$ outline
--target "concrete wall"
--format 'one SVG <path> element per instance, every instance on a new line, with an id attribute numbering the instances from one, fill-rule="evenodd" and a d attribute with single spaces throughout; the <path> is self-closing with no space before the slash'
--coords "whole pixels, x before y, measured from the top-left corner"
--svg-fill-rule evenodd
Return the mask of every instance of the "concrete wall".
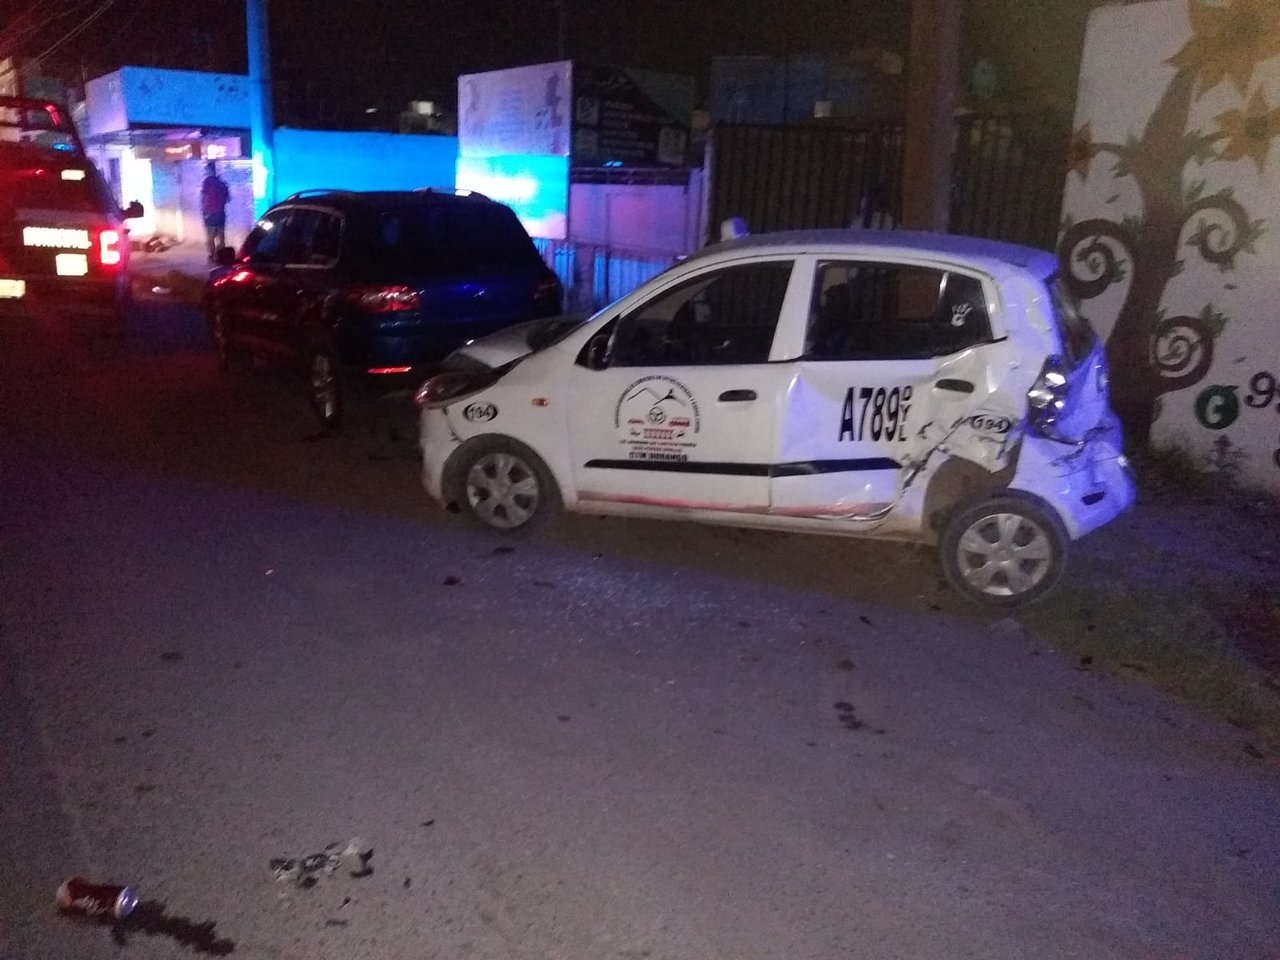
<path id="1" fill-rule="evenodd" d="M 570 229 L 573 242 L 598 245 L 615 249 L 674 256 L 690 253 L 700 245 L 701 177 L 692 177 L 689 186 L 600 184 L 574 183 L 570 186 Z"/>
<path id="2" fill-rule="evenodd" d="M 1064 208 L 1063 267 L 1087 314 L 1108 341 L 1113 401 L 1132 436 L 1148 425 L 1153 446 L 1182 448 L 1199 461 L 1252 485 L 1280 491 L 1280 184 L 1280 24 L 1273 19 L 1255 27 L 1270 36 L 1257 37 L 1231 26 L 1240 0 L 1219 8 L 1192 0 L 1154 0 L 1146 3 L 1099 8 L 1091 15 L 1084 55 Z"/>

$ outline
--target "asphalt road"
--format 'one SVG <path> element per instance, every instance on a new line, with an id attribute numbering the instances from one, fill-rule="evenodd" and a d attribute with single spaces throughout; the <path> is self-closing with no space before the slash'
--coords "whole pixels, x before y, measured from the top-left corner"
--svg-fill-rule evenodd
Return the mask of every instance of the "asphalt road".
<path id="1" fill-rule="evenodd" d="M 653 960 L 1060 958 L 1252 958 L 1280 957 L 1280 770 L 1244 757 L 1237 733 L 1140 686 L 1085 670 L 1015 624 L 971 610 L 940 586 L 931 558 L 908 548 L 657 523 L 572 519 L 541 540 L 499 540 L 429 506 L 417 485 L 412 448 L 359 428 L 343 438 L 316 440 L 294 381 L 283 372 L 218 378 L 194 313 L 158 301 L 141 304 L 126 347 L 12 327 L 0 340 L 0 958 L 170 957 Z M 136 884 L 145 906 L 117 929 L 60 918 L 52 907 L 56 886 L 72 874 Z M 321 874 L 309 889 L 277 882 L 268 863 L 358 838 L 372 848 L 371 875 Z"/>

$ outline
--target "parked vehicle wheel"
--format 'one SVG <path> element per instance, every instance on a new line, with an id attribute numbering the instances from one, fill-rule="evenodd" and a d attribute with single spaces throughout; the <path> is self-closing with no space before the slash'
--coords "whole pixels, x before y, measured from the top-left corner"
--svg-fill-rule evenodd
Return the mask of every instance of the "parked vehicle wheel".
<path id="1" fill-rule="evenodd" d="M 478 440 L 465 451 L 454 472 L 453 497 L 458 506 L 475 522 L 486 527 L 510 533 L 531 531 L 542 527 L 554 520 L 561 512 L 562 504 L 557 484 L 544 463 L 533 451 L 517 441 L 495 437 Z"/>
<path id="2" fill-rule="evenodd" d="M 985 604 L 1002 607 L 1015 607 L 1040 599 L 1058 583 L 1065 569 L 1068 538 L 1059 517 L 1033 498 L 1006 493 L 961 508 L 948 520 L 939 543 L 941 564 L 950 582 L 969 599 Z"/>
<path id="3" fill-rule="evenodd" d="M 344 393 L 338 358 L 332 342 L 326 337 L 316 336 L 309 339 L 304 352 L 304 363 L 307 380 L 308 398 L 313 411 L 325 431 L 334 432 L 340 427 L 344 410 Z"/>
<path id="4" fill-rule="evenodd" d="M 226 326 L 225 314 L 220 310 L 216 310 L 209 316 L 209 329 L 214 351 L 217 368 L 219 372 L 225 374 L 231 371 L 235 361 L 235 349 L 230 342 Z"/>

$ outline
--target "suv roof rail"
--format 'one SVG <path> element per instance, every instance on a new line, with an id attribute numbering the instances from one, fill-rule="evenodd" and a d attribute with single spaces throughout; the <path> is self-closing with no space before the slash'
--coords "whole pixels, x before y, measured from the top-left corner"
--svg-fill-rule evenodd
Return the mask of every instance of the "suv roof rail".
<path id="1" fill-rule="evenodd" d="M 329 195 L 333 194 L 342 195 L 352 195 L 354 191 L 338 188 L 315 188 L 301 190 L 294 193 L 285 198 L 283 202 L 287 202 L 311 196 Z"/>
<path id="2" fill-rule="evenodd" d="M 491 198 L 484 194 L 477 191 L 461 188 L 420 187 L 416 188 L 414 192 L 425 193 L 433 193 L 448 194 L 459 197 L 472 198 L 485 201 L 491 201 Z"/>

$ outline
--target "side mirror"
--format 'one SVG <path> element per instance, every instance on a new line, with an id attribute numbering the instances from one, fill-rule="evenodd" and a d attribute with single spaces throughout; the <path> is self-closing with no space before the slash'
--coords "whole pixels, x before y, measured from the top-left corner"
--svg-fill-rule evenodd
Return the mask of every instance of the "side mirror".
<path id="1" fill-rule="evenodd" d="M 604 330 L 592 337 L 587 346 L 586 365 L 591 370 L 602 370 L 607 368 L 611 359 L 609 348 L 611 336 L 611 330 Z"/>
<path id="2" fill-rule="evenodd" d="M 236 261 L 236 252 L 232 247 L 224 246 L 218 250 L 215 258 L 217 265 L 225 267 L 233 265 Z"/>
<path id="3" fill-rule="evenodd" d="M 141 218 L 144 214 L 144 209 L 141 203 L 135 200 L 131 202 L 121 211 L 123 219 L 127 220 Z"/>

